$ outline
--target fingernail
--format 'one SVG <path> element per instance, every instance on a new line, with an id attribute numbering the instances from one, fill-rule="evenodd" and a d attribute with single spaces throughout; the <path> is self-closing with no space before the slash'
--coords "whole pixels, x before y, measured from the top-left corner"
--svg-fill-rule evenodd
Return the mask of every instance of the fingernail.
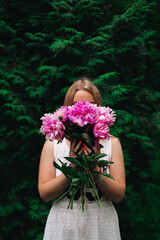
<path id="1" fill-rule="evenodd" d="M 79 143 L 80 144 L 83 142 L 80 140 Z"/>
<path id="2" fill-rule="evenodd" d="M 82 147 L 81 150 L 85 150 L 85 147 Z"/>

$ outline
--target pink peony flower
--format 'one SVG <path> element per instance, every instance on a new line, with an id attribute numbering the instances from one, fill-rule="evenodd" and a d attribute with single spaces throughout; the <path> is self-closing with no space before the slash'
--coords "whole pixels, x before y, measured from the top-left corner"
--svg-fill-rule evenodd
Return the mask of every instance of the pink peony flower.
<path id="1" fill-rule="evenodd" d="M 93 131 L 94 136 L 97 138 L 104 139 L 108 139 L 111 135 L 109 134 L 109 130 L 110 130 L 107 124 L 105 124 L 101 122 L 97 122 L 94 126 Z"/>
<path id="2" fill-rule="evenodd" d="M 85 125 L 89 124 L 93 124 L 97 121 L 98 115 L 97 106 L 88 102 L 80 101 L 69 107 L 68 118 L 72 123 L 76 123 L 80 126 L 83 127 Z"/>
<path id="3" fill-rule="evenodd" d="M 108 107 L 100 107 L 98 108 L 99 116 L 98 121 L 108 124 L 110 126 L 112 126 L 113 125 L 116 118 L 116 115 L 112 109 Z"/>
<path id="4" fill-rule="evenodd" d="M 62 122 L 66 122 L 68 118 L 68 107 L 64 106 L 63 106 L 54 113 Z"/>
<path id="5" fill-rule="evenodd" d="M 98 108 L 96 104 L 92 104 L 89 102 L 80 101 L 69 107 L 63 106 L 59 109 L 53 114 L 45 114 L 41 119 L 43 123 L 42 124 L 40 131 L 42 134 L 46 135 L 46 139 L 52 140 L 55 139 L 62 141 L 63 138 L 65 134 L 65 125 L 66 127 L 66 131 L 68 126 L 68 122 L 79 125 L 81 127 L 85 126 L 83 125 L 88 125 L 88 131 L 93 131 L 93 135 L 97 138 L 104 139 L 111 137 L 109 133 L 109 127 L 113 125 L 116 118 L 116 115 L 112 109 L 108 107 L 99 107 Z M 73 132 L 74 130 L 74 125 L 73 127 Z"/>
<path id="6" fill-rule="evenodd" d="M 64 136 L 64 132 L 65 128 L 63 124 L 58 118 L 55 114 L 50 114 L 50 113 L 48 114 L 44 114 L 44 115 L 41 119 L 43 123 L 42 124 L 41 129 L 40 127 L 40 132 L 45 135 L 46 135 L 46 139 L 47 139 L 51 140 L 56 139 L 60 141 L 62 141 L 62 140 Z"/>

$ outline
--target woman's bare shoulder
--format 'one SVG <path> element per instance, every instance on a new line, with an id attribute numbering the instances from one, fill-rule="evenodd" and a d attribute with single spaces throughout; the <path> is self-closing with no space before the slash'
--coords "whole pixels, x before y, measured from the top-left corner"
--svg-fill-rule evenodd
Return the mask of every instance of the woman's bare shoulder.
<path id="1" fill-rule="evenodd" d="M 53 157 L 54 149 L 54 141 L 46 140 L 43 146 L 41 155 L 42 159 L 44 157 L 46 157 L 46 155 L 52 155 Z"/>
<path id="2" fill-rule="evenodd" d="M 120 141 L 118 137 L 113 136 L 114 137 L 111 137 L 112 144 L 113 143 L 115 144 L 120 143 Z"/>
<path id="3" fill-rule="evenodd" d="M 111 138 L 112 143 L 112 147 L 113 151 L 115 149 L 122 149 L 121 143 L 119 138 L 114 136 Z"/>
<path id="4" fill-rule="evenodd" d="M 54 140 L 52 141 L 47 139 L 44 143 L 43 148 L 53 148 L 54 144 Z"/>

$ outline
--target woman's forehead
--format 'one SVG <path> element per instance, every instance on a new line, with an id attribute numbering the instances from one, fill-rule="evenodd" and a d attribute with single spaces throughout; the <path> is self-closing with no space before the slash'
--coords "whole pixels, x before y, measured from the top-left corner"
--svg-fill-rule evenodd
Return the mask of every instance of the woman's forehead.
<path id="1" fill-rule="evenodd" d="M 93 103 L 95 103 L 95 100 L 93 96 L 89 91 L 85 90 L 77 90 L 75 94 L 73 99 L 73 103 L 80 101 L 85 101 Z"/>

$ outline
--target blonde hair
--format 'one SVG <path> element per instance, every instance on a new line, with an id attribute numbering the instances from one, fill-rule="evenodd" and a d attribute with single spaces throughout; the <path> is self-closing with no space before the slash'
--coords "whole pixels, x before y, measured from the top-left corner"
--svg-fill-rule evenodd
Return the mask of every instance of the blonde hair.
<path id="1" fill-rule="evenodd" d="M 95 102 L 98 106 L 101 105 L 102 105 L 102 98 L 100 93 L 98 89 L 91 81 L 91 80 L 85 77 L 81 78 L 72 84 L 68 90 L 65 97 L 64 104 L 65 106 L 69 106 L 73 105 L 73 102 L 74 96 L 76 92 L 76 91 L 81 90 L 86 90 L 90 93 L 91 93 L 95 101 Z"/>

